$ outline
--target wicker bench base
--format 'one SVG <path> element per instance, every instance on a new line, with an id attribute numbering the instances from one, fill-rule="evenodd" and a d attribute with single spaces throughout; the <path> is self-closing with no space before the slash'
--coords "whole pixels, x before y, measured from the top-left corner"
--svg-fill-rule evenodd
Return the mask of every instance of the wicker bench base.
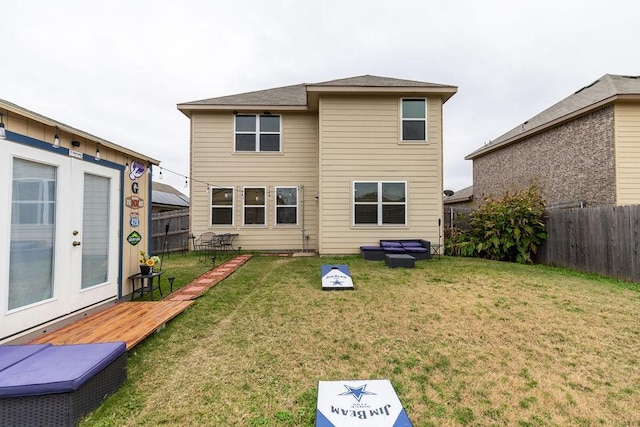
<path id="1" fill-rule="evenodd" d="M 2 426 L 76 426 L 81 418 L 91 412 L 99 406 L 105 398 L 114 393 L 126 379 L 127 354 L 125 352 L 112 361 L 109 365 L 73 392 L 14 397 L 0 397 L 0 420 L 2 420 Z"/>
<path id="2" fill-rule="evenodd" d="M 401 267 L 408 268 L 415 268 L 415 259 L 413 256 L 404 254 L 385 254 L 385 263 L 388 267 L 393 268 Z"/>

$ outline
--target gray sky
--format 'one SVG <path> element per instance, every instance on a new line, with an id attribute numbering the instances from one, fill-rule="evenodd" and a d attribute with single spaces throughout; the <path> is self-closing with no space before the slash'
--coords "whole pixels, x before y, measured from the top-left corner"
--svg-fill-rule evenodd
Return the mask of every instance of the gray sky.
<path id="1" fill-rule="evenodd" d="M 444 106 L 444 188 L 457 190 L 472 184 L 472 165 L 464 156 L 607 73 L 629 75 L 640 75 L 640 3 L 635 0 L 546 0 L 522 2 L 515 0 L 321 1 L 107 0 L 23 0 L 6 2 L 0 7 L 0 98 L 162 161 L 162 166 L 181 175 L 163 172 L 163 181 L 185 192 L 184 177 L 188 175 L 189 120 L 175 108 L 176 103 L 301 83 L 311 83 L 366 74 L 455 85 L 460 89 Z"/>

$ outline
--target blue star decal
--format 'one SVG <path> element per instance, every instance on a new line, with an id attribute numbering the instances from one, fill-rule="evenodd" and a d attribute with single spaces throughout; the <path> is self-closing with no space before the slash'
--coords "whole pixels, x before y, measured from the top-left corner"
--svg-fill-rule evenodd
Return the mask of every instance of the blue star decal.
<path id="1" fill-rule="evenodd" d="M 360 402 L 362 396 L 365 395 L 375 395 L 376 393 L 365 391 L 366 385 L 365 383 L 365 385 L 358 387 L 353 387 L 348 385 L 344 385 L 347 389 L 349 391 L 339 394 L 340 396 L 345 395 L 353 395 L 354 398 L 359 402 Z"/>
<path id="2" fill-rule="evenodd" d="M 337 286 L 339 286 L 343 284 L 342 281 L 341 281 L 337 279 L 333 281 L 332 285 Z"/>

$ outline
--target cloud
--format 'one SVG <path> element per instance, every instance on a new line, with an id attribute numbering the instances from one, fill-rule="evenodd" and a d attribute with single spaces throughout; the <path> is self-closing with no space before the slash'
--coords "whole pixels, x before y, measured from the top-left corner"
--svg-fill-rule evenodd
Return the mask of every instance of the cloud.
<path id="1" fill-rule="evenodd" d="M 181 175 L 163 174 L 165 181 L 183 190 L 184 178 L 189 172 L 189 122 L 175 107 L 182 102 L 306 82 L 315 82 L 366 74 L 412 79 L 456 85 L 460 91 L 444 106 L 444 187 L 456 190 L 472 184 L 471 165 L 464 156 L 606 73 L 640 74 L 640 56 L 635 55 L 639 32 L 636 20 L 640 7 L 636 2 L 616 0 L 605 3 L 593 0 L 542 1 L 525 3 L 502 0 L 448 2 L 413 0 L 391 3 L 387 1 L 327 0 L 322 2 L 274 1 L 213 2 L 204 0 L 168 1 L 134 1 L 114 0 L 97 3 L 78 0 L 33 0 L 3 4 L 3 24 L 0 28 L 3 60 L 0 64 L 1 98 L 161 160 L 164 167 Z"/>

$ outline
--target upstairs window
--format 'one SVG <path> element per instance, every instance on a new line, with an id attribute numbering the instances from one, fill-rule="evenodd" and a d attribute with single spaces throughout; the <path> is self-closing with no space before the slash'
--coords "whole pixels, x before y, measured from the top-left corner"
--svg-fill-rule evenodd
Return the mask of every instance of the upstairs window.
<path id="1" fill-rule="evenodd" d="M 402 132 L 401 141 L 426 141 L 426 99 L 402 99 L 402 110 L 401 114 L 402 120 Z"/>
<path id="2" fill-rule="evenodd" d="M 235 117 L 235 152 L 280 152 L 280 116 L 270 115 L 251 115 L 237 114 Z"/>
<path id="3" fill-rule="evenodd" d="M 406 225 L 406 182 L 354 182 L 354 225 Z"/>
<path id="4" fill-rule="evenodd" d="M 211 225 L 233 225 L 234 188 L 211 188 Z"/>

